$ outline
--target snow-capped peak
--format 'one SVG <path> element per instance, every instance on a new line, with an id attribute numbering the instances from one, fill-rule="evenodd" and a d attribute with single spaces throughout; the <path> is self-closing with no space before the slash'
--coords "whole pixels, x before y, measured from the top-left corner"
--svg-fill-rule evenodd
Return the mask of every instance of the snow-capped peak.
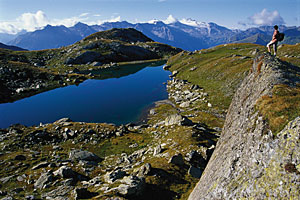
<path id="1" fill-rule="evenodd" d="M 163 21 L 165 24 L 170 24 L 178 22 L 178 20 L 171 15 L 169 15 L 167 19 Z"/>
<path id="2" fill-rule="evenodd" d="M 149 21 L 146 23 L 152 24 L 156 24 L 163 21 L 160 20 L 154 19 Z"/>
<path id="3" fill-rule="evenodd" d="M 204 22 L 199 22 L 193 19 L 189 18 L 187 19 L 183 19 L 179 21 L 183 24 L 184 24 L 195 27 L 204 28 L 208 28 L 209 26 L 210 25 Z"/>

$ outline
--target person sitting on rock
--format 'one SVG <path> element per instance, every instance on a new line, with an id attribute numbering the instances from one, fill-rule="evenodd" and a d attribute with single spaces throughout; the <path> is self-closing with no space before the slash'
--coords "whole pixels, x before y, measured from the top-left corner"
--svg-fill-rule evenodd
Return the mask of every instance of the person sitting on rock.
<path id="1" fill-rule="evenodd" d="M 267 44 L 268 52 L 271 53 L 271 51 L 270 46 L 273 45 L 274 53 L 275 57 L 276 56 L 277 50 L 277 46 L 278 42 L 277 37 L 279 33 L 278 28 L 277 24 L 276 26 L 275 24 L 274 29 L 275 29 L 273 33 L 272 40 Z"/>

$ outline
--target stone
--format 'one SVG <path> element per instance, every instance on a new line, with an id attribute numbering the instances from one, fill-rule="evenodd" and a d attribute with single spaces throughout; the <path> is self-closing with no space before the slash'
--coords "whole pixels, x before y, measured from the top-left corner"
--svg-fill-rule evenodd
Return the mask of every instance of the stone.
<path id="1" fill-rule="evenodd" d="M 193 85 L 189 88 L 192 90 L 197 90 L 201 88 L 197 85 Z"/>
<path id="2" fill-rule="evenodd" d="M 213 104 L 209 103 L 206 105 L 210 108 L 213 106 L 211 105 Z"/>
<path id="3" fill-rule="evenodd" d="M 174 72 L 173 70 L 171 77 L 174 77 L 179 73 L 176 69 Z"/>
<path id="4" fill-rule="evenodd" d="M 0 182 L 4 184 L 10 181 L 14 176 L 13 174 L 12 176 L 11 176 L 0 178 Z"/>
<path id="5" fill-rule="evenodd" d="M 74 199 L 74 200 L 85 199 L 89 199 L 97 195 L 98 193 L 88 191 L 88 189 L 86 188 L 76 188 L 72 191 L 72 195 Z"/>
<path id="6" fill-rule="evenodd" d="M 59 186 L 55 189 L 49 192 L 45 193 L 44 193 L 41 195 L 42 199 L 46 199 L 61 200 L 69 200 L 68 196 L 70 195 L 72 189 L 74 189 L 74 187 L 70 186 L 60 185 L 62 186 Z"/>
<path id="7" fill-rule="evenodd" d="M 45 161 L 43 162 L 42 162 L 38 164 L 33 167 L 32 166 L 32 170 L 37 170 L 38 169 L 47 167 L 49 164 L 49 162 Z"/>
<path id="8" fill-rule="evenodd" d="M 117 189 L 118 193 L 125 196 L 136 196 L 140 195 L 143 191 L 145 186 L 145 179 L 140 177 L 134 176 L 126 176 L 128 177 L 124 177 L 120 182 L 123 183 L 119 185 Z"/>
<path id="9" fill-rule="evenodd" d="M 145 175 L 149 175 L 151 171 L 152 168 L 150 163 L 147 163 L 145 164 L 139 168 L 137 175 L 139 177 L 144 177 Z"/>
<path id="10" fill-rule="evenodd" d="M 180 104 L 179 107 L 184 108 L 186 108 L 190 106 L 190 103 L 188 102 L 184 102 Z"/>
<path id="11" fill-rule="evenodd" d="M 26 157 L 23 155 L 17 155 L 16 157 L 15 155 L 15 160 L 22 161 L 26 160 Z"/>
<path id="12" fill-rule="evenodd" d="M 195 166 L 190 166 L 189 171 L 188 169 L 188 174 L 195 178 L 201 179 L 200 178 L 202 174 L 202 170 L 199 168 L 193 167 Z"/>
<path id="13" fill-rule="evenodd" d="M 175 125 L 181 125 L 183 126 L 188 125 L 186 126 L 190 125 L 193 125 L 193 122 L 187 118 L 178 114 L 174 114 L 169 116 L 165 119 L 165 124 L 166 126 Z"/>
<path id="14" fill-rule="evenodd" d="M 56 176 L 59 176 L 63 178 L 76 178 L 76 174 L 71 168 L 66 166 L 63 166 L 61 167 L 57 170 L 52 173 Z"/>
<path id="15" fill-rule="evenodd" d="M 65 128 L 63 135 L 64 138 L 66 139 L 70 139 L 74 137 L 75 135 L 75 131 L 72 130 L 68 128 Z"/>
<path id="16" fill-rule="evenodd" d="M 194 67 L 190 68 L 190 71 L 194 71 L 198 68 L 197 67 Z"/>
<path id="17" fill-rule="evenodd" d="M 73 121 L 69 119 L 71 118 L 64 118 L 60 119 L 54 122 L 56 124 L 58 124 L 66 122 L 71 122 Z"/>
<path id="18" fill-rule="evenodd" d="M 74 161 L 75 160 L 79 161 L 81 160 L 86 161 L 101 162 L 102 160 L 102 159 L 93 153 L 88 151 L 80 150 L 72 150 L 69 154 L 69 158 Z"/>
<path id="19" fill-rule="evenodd" d="M 151 109 L 149 112 L 150 115 L 155 115 L 156 113 L 155 109 Z"/>
<path id="20" fill-rule="evenodd" d="M 54 179 L 52 172 L 48 172 L 41 174 L 41 175 L 38 180 L 34 183 L 34 187 L 38 189 L 43 189 L 47 184 L 51 183 Z"/>
<path id="21" fill-rule="evenodd" d="M 116 170 L 111 172 L 109 172 L 106 174 L 104 176 L 105 181 L 109 183 L 112 183 L 118 179 L 119 179 L 123 178 L 126 174 L 126 172 L 119 169 Z"/>
<path id="22" fill-rule="evenodd" d="M 28 195 L 24 197 L 26 198 L 24 199 L 29 200 L 37 200 L 37 198 L 33 195 Z"/>
<path id="23" fill-rule="evenodd" d="M 164 65 L 163 68 L 165 70 L 169 70 L 171 67 L 171 65 Z"/>
<path id="24" fill-rule="evenodd" d="M 169 161 L 169 163 L 173 163 L 172 164 L 180 166 L 184 165 L 184 162 L 182 154 L 179 154 L 172 156 Z"/>
<path id="25" fill-rule="evenodd" d="M 155 156 L 161 153 L 162 152 L 162 148 L 161 145 L 159 145 L 155 147 L 154 150 L 153 155 Z"/>
<path id="26" fill-rule="evenodd" d="M 104 63 L 98 62 L 94 62 L 90 65 L 95 66 L 100 66 Z"/>

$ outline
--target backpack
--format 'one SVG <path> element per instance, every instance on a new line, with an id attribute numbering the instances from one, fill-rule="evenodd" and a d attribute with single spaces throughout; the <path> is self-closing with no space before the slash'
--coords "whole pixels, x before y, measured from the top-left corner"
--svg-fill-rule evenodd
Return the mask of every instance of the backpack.
<path id="1" fill-rule="evenodd" d="M 284 39 L 285 34 L 283 33 L 278 33 L 277 38 L 278 41 L 283 41 Z"/>

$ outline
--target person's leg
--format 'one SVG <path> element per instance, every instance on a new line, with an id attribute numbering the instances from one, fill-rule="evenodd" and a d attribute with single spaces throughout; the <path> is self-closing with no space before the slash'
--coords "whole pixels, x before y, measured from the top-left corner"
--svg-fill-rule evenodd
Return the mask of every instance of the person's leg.
<path id="1" fill-rule="evenodd" d="M 268 52 L 271 53 L 270 45 L 271 46 L 272 45 L 272 41 L 271 41 L 267 44 Z"/>
<path id="2" fill-rule="evenodd" d="M 275 42 L 273 45 L 274 53 L 275 57 L 277 53 L 277 46 L 278 42 Z"/>
<path id="3" fill-rule="evenodd" d="M 267 44 L 269 54 L 270 52 L 271 54 L 270 44 L 271 46 L 272 41 Z"/>

